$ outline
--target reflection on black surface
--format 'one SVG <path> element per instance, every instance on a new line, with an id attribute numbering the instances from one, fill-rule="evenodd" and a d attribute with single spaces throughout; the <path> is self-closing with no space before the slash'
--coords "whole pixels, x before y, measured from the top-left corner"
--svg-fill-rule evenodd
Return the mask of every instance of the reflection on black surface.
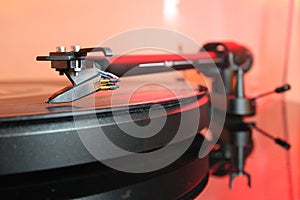
<path id="1" fill-rule="evenodd" d="M 217 144 L 217 148 L 214 148 L 210 154 L 210 174 L 217 176 L 222 176 L 229 175 L 230 177 L 229 185 L 232 189 L 232 183 L 235 177 L 239 175 L 245 175 L 248 180 L 248 186 L 252 185 L 251 184 L 250 174 L 245 171 L 244 167 L 246 160 L 252 151 L 253 149 L 252 131 L 248 124 L 243 121 L 242 118 L 230 116 L 227 116 L 225 123 L 225 125 L 220 138 Z"/>

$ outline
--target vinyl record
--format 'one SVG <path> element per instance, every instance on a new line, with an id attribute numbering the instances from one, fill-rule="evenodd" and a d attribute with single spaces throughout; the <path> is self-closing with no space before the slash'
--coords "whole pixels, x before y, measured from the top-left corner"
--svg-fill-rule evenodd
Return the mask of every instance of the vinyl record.
<path id="1" fill-rule="evenodd" d="M 116 188 L 109 184 L 107 190 L 92 187 L 78 193 L 78 180 L 90 184 L 94 181 L 99 182 L 105 176 L 110 176 L 114 181 L 125 176 L 123 184 L 117 186 L 122 192 L 126 191 L 123 187 L 130 187 L 134 191 L 138 191 L 142 188 L 149 188 L 143 192 L 148 195 L 155 191 L 160 191 L 159 187 L 152 187 L 155 182 L 151 181 L 154 177 L 166 183 L 185 174 L 191 169 L 198 170 L 193 172 L 182 181 L 189 184 L 180 186 L 173 196 L 177 198 L 182 197 L 189 191 L 196 190 L 195 194 L 202 190 L 207 181 L 208 161 L 206 157 L 202 159 L 198 159 L 199 142 L 193 143 L 185 157 L 170 166 L 154 172 L 135 175 L 116 171 L 102 164 L 90 153 L 79 137 L 79 130 L 89 131 L 95 128 L 100 128 L 104 130 L 108 139 L 115 145 L 127 151 L 141 154 L 145 152 L 157 151 L 172 142 L 174 152 L 187 140 L 195 140 L 196 132 L 188 133 L 173 142 L 180 125 L 181 116 L 187 114 L 191 116 L 198 111 L 202 119 L 197 123 L 197 132 L 208 125 L 208 106 L 209 100 L 206 88 L 186 81 L 179 74 L 169 73 L 152 74 L 128 77 L 121 79 L 120 89 L 113 91 L 101 91 L 95 94 L 71 103 L 55 104 L 48 104 L 44 102 L 52 93 L 65 86 L 65 83 L 40 81 L 34 82 L 17 82 L 1 83 L 0 90 L 1 95 L 0 102 L 0 175 L 5 182 L 1 182 L 3 193 L 28 196 L 54 198 L 61 197 L 71 198 L 101 194 L 103 198 L 107 199 L 106 192 L 111 196 Z M 163 119 L 167 120 L 157 134 L 147 138 L 141 139 L 127 134 L 119 125 L 134 126 L 145 126 L 154 121 L 159 121 Z M 19 181 L 25 177 L 32 178 L 31 187 Z M 63 189 L 60 177 L 61 173 L 70 186 Z M 117 156 L 108 158 L 115 161 L 125 158 Z M 95 117 L 98 123 L 96 127 L 91 125 Z M 189 124 L 196 124 L 193 120 L 188 118 Z M 35 196 L 29 191 L 45 191 L 37 192 Z M 81 172 L 83 176 L 78 177 L 77 172 Z M 93 170 L 86 174 L 85 169 Z M 40 186 L 42 182 L 45 187 Z M 131 120 L 127 121 L 130 115 Z M 143 180 L 140 184 L 134 185 Z"/>

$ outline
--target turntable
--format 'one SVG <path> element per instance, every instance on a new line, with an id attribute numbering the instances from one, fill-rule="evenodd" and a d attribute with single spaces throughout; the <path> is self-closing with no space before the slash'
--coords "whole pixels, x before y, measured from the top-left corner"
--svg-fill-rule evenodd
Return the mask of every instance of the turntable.
<path id="1" fill-rule="evenodd" d="M 218 138 L 217 130 L 221 130 L 225 121 L 225 128 L 220 138 L 231 136 L 231 144 L 237 148 L 232 153 L 237 153 L 226 159 L 233 166 L 225 170 L 225 174 L 230 174 L 230 186 L 237 175 L 246 175 L 250 186 L 250 176 L 244 169 L 245 158 L 249 155 L 248 147 L 251 146 L 251 128 L 256 127 L 254 123 L 244 122 L 244 116 L 255 115 L 255 99 L 245 97 L 243 76 L 252 65 L 252 55 L 247 48 L 232 42 L 206 44 L 199 52 L 194 54 L 132 55 L 114 57 L 110 48 L 82 48 L 75 46 L 69 51 L 62 47 L 46 56 L 38 56 L 37 61 L 50 61 L 52 67 L 62 75 L 66 75 L 71 82 L 70 86 L 64 87 L 66 83 L 54 82 L 9 82 L 1 83 L 0 113 L 0 158 L 1 194 L 11 198 L 45 198 L 50 199 L 67 198 L 134 199 L 190 199 L 196 197 L 204 188 L 207 183 L 210 171 L 215 175 L 224 172 L 224 159 L 217 150 L 207 155 Z M 212 78 L 212 86 L 207 86 L 200 73 Z M 271 137 L 277 143 L 288 149 L 290 145 L 280 139 Z M 274 90 L 279 93 L 290 89 L 289 84 Z M 205 133 L 209 127 L 212 131 L 211 139 Z M 214 129 L 210 123 L 218 124 Z M 228 99 L 227 111 L 224 105 Z M 218 118 L 226 115 L 226 120 Z M 102 53 L 96 56 L 89 53 Z"/>

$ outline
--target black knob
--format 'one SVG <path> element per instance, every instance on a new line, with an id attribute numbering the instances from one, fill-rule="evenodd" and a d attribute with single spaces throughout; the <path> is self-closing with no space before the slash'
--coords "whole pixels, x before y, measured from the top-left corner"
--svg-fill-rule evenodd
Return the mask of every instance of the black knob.
<path id="1" fill-rule="evenodd" d="M 286 84 L 281 87 L 276 88 L 275 91 L 276 93 L 280 93 L 284 92 L 288 90 L 290 90 L 291 86 L 288 84 Z"/>

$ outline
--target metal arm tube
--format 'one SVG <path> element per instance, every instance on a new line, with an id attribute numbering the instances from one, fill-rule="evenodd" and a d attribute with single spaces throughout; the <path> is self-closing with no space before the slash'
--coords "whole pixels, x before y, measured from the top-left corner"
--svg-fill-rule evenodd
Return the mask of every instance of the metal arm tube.
<path id="1" fill-rule="evenodd" d="M 108 67 L 104 70 L 112 73 L 120 77 L 123 76 L 139 75 L 140 74 L 155 73 L 167 71 L 170 71 L 169 67 L 170 68 L 178 70 L 190 69 L 190 68 L 214 65 L 223 65 L 224 59 L 214 52 L 200 52 L 196 54 L 183 54 L 179 55 L 175 54 L 169 54 L 147 55 L 130 55 L 115 57 L 110 58 L 110 63 Z"/>

